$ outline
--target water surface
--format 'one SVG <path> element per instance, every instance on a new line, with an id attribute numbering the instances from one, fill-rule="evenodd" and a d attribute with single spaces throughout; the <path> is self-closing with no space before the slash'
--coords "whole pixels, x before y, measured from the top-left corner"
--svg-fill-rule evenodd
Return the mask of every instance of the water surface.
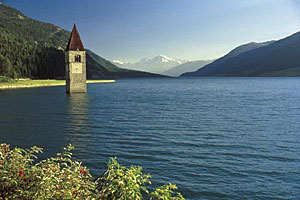
<path id="1" fill-rule="evenodd" d="M 44 157 L 54 155 L 64 146 L 70 143 L 76 147 L 74 158 L 82 160 L 96 175 L 103 172 L 109 157 L 117 157 L 122 165 L 128 166 L 132 164 L 143 166 L 144 172 L 152 174 L 152 181 L 155 186 L 170 182 L 177 184 L 184 196 L 189 199 L 300 199 L 300 125 L 299 121 L 300 111 L 300 78 L 203 78 L 199 79 L 135 79 L 119 80 L 115 83 L 103 84 L 89 84 L 87 94 L 65 95 L 65 87 L 32 88 L 0 91 L 0 142 L 10 143 L 14 146 L 27 147 L 36 145 L 44 148 Z"/>

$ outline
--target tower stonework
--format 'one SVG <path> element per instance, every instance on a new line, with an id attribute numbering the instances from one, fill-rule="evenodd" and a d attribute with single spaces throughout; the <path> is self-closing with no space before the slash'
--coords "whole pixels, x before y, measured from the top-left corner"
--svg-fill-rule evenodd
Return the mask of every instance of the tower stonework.
<path id="1" fill-rule="evenodd" d="M 68 44 L 67 48 L 65 52 L 65 56 L 66 78 L 66 91 L 68 94 L 75 93 L 86 93 L 87 91 L 86 80 L 86 52 L 84 48 L 78 32 L 75 23 L 68 43 Z"/>

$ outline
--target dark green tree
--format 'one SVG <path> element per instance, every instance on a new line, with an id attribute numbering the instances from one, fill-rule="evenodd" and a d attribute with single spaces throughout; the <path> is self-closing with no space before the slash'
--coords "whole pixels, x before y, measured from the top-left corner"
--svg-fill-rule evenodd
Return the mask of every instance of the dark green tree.
<path id="1" fill-rule="evenodd" d="M 1 55 L 0 56 L 0 76 L 4 76 L 14 78 L 15 73 L 14 72 L 11 62 L 5 57 Z"/>

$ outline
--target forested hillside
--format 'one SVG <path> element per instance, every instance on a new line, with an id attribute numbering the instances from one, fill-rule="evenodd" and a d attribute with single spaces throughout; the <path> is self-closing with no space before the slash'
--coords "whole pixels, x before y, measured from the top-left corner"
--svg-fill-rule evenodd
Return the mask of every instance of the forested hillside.
<path id="1" fill-rule="evenodd" d="M 41 22 L 27 17 L 16 9 L 4 5 L 0 5 L 0 55 L 0 59 L 7 59 L 11 62 L 11 67 L 6 67 L 7 70 L 11 70 L 5 73 L 15 77 L 24 77 L 44 79 L 47 78 L 63 78 L 65 74 L 64 61 L 64 50 L 67 44 L 70 34 L 70 32 L 64 30 L 52 24 Z M 159 75 L 122 69 L 115 66 L 108 61 L 90 51 L 87 51 L 88 56 L 87 57 L 88 78 L 100 79 L 126 77 L 154 77 Z M 0 68 L 4 68 L 0 64 Z M 0 72 L 5 70 L 0 69 Z"/>

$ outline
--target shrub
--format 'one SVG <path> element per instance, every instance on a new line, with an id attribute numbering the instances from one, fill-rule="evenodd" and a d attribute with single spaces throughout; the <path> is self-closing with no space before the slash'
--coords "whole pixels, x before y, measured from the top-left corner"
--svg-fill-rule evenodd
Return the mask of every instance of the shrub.
<path id="1" fill-rule="evenodd" d="M 34 147 L 27 149 L 15 148 L 11 150 L 10 145 L 4 144 L 0 144 L 0 199 L 6 200 L 7 199 L 29 200 L 34 199 L 92 199 L 113 200 L 117 199 L 140 200 L 144 199 L 157 200 L 180 200 L 184 199 L 180 193 L 174 193 L 177 187 L 172 184 L 162 186 L 150 193 L 145 186 L 151 184 L 150 180 L 151 176 L 148 174 L 143 174 L 141 167 L 132 166 L 128 168 L 122 166 L 117 162 L 116 158 L 111 158 L 107 166 L 107 171 L 102 175 L 96 179 L 90 174 L 88 169 L 79 162 L 72 160 L 72 152 L 73 146 L 69 145 L 68 147 L 64 148 L 62 153 L 58 153 L 56 157 L 52 157 L 38 162 L 36 154 L 42 152 L 42 148 Z"/>

